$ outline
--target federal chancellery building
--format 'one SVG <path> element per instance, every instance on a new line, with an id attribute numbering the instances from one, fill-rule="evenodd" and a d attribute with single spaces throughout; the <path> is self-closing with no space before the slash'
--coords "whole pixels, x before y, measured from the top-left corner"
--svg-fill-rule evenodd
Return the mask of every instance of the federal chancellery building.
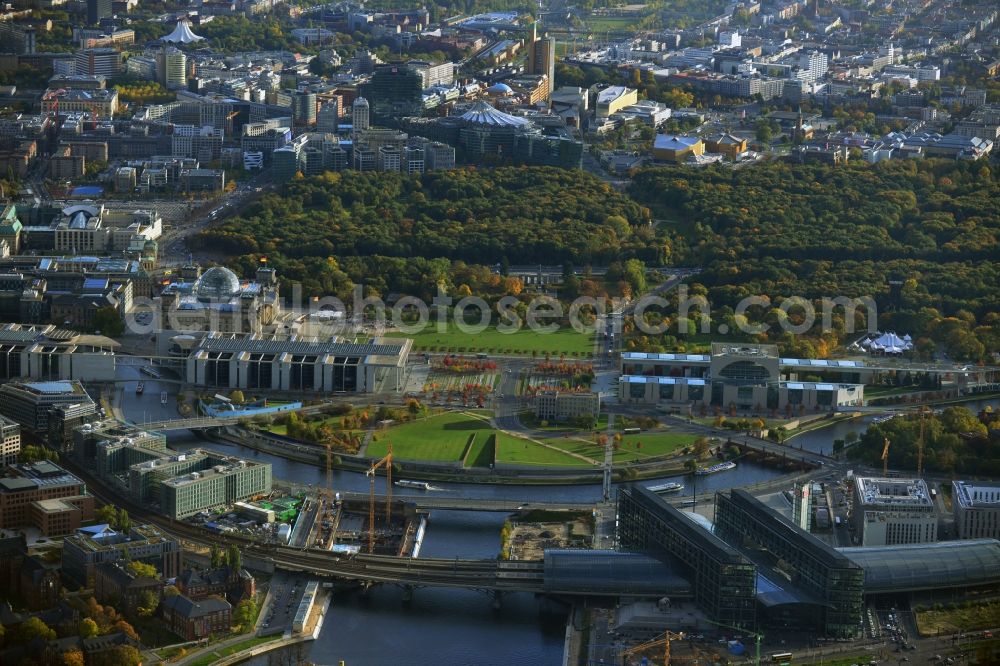
<path id="1" fill-rule="evenodd" d="M 621 356 L 621 375 L 619 379 L 619 398 L 625 404 L 714 406 L 744 410 L 800 408 L 813 411 L 864 404 L 864 380 L 870 378 L 871 371 L 860 361 L 780 358 L 775 345 L 734 343 L 712 343 L 710 354 L 624 352 Z"/>

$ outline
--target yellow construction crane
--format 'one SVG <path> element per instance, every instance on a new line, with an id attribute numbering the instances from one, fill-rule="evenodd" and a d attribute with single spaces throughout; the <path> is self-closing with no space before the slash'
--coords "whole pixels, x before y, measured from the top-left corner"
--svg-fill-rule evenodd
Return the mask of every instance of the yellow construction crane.
<path id="1" fill-rule="evenodd" d="M 391 523 L 392 487 L 392 446 L 389 442 L 387 454 L 383 458 L 372 465 L 366 473 L 370 479 L 369 518 L 369 545 L 368 550 L 370 554 L 374 552 L 375 532 L 375 481 L 376 471 L 381 467 L 385 466 L 387 482 L 385 516 L 385 522 L 387 530 Z"/>
<path id="2" fill-rule="evenodd" d="M 889 453 L 890 441 L 888 438 L 884 438 L 884 445 L 881 457 L 883 464 L 883 478 L 887 476 L 888 459 Z"/>
<path id="3" fill-rule="evenodd" d="M 671 641 L 683 639 L 684 634 L 666 631 L 662 637 L 637 645 L 622 652 L 623 658 L 644 650 L 663 645 L 664 649 L 663 666 L 669 666 L 670 662 L 671 645 Z"/>

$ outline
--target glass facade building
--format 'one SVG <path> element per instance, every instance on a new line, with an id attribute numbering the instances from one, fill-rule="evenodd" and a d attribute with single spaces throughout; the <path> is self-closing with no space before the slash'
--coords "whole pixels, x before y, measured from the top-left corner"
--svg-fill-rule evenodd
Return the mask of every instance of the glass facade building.
<path id="1" fill-rule="evenodd" d="M 721 493 L 716 494 L 715 521 L 715 534 L 729 544 L 761 554 L 787 577 L 793 585 L 815 599 L 822 609 L 818 615 L 822 631 L 831 636 L 852 637 L 860 631 L 862 620 L 865 571 L 859 565 L 833 548 L 802 529 L 789 519 L 776 513 L 744 490 L 734 489 L 729 494 Z"/>
<path id="2" fill-rule="evenodd" d="M 721 623 L 753 629 L 756 624 L 756 567 L 732 547 L 697 524 L 690 518 L 644 487 L 620 487 L 618 497 L 618 538 L 621 549 L 641 552 L 661 557 L 668 556 L 677 566 L 673 569 L 688 578 L 692 586 L 693 597 L 697 605 L 712 619 Z"/>

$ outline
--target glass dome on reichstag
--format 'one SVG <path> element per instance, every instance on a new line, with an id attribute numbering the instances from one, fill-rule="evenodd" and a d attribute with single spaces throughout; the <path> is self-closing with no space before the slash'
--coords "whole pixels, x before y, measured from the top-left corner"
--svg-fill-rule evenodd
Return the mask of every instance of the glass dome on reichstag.
<path id="1" fill-rule="evenodd" d="M 200 301 L 228 301 L 241 290 L 241 284 L 239 278 L 230 270 L 224 267 L 214 267 L 204 272 L 196 281 L 193 288 L 193 295 Z"/>

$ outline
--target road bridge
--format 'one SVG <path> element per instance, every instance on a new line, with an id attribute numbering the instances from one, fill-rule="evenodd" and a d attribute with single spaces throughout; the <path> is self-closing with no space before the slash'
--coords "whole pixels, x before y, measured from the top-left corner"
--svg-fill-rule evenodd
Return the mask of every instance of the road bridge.
<path id="1" fill-rule="evenodd" d="M 419 509 L 513 513 L 517 511 L 542 510 L 547 511 L 589 511 L 600 503 L 600 498 L 596 497 L 593 502 L 552 502 L 516 500 L 499 498 L 495 499 L 485 499 L 463 498 L 456 493 L 420 494 L 393 494 L 393 500 L 412 503 Z M 352 502 L 368 502 L 370 498 L 369 493 L 355 492 L 340 492 L 341 500 Z M 384 503 L 386 495 L 376 495 L 376 502 Z"/>

